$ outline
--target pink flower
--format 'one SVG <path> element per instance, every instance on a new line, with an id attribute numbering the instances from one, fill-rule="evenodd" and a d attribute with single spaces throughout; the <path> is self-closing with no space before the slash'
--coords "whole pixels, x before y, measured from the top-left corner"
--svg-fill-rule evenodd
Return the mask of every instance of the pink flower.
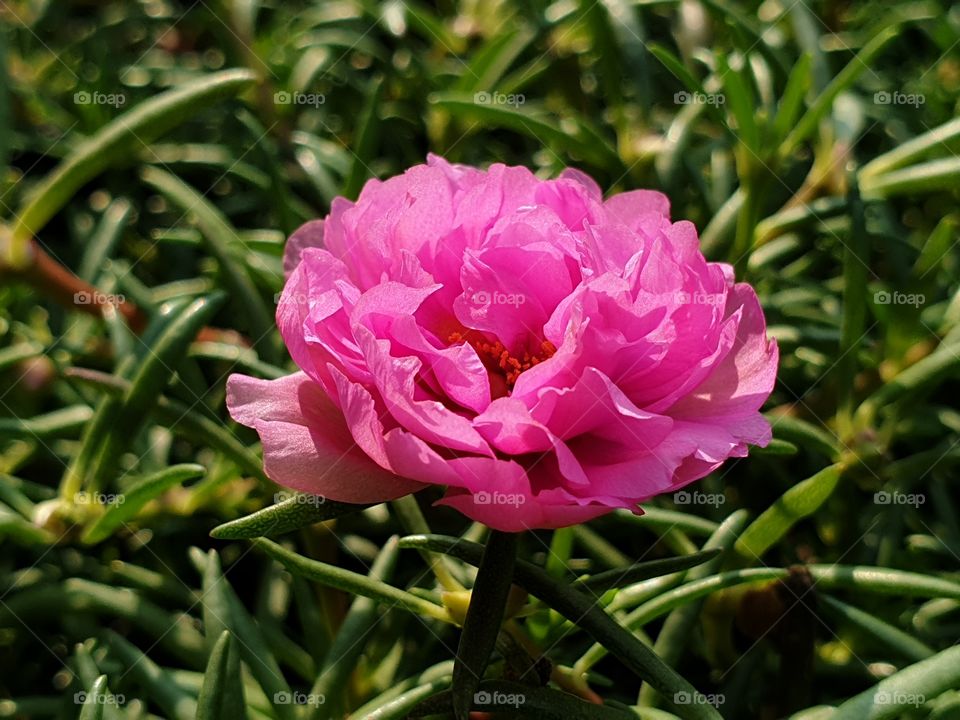
<path id="1" fill-rule="evenodd" d="M 772 430 L 758 411 L 774 387 L 778 355 L 753 288 L 734 282 L 731 266 L 705 261 L 692 223 L 670 221 L 667 197 L 646 189 L 603 198 L 598 185 L 580 171 L 567 170 L 556 180 L 539 180 L 525 168 L 493 165 L 487 172 L 433 158 L 387 181 L 368 181 L 356 203 L 337 197 L 327 218 L 306 223 L 289 240 L 284 261 L 287 278 L 276 316 L 281 333 L 300 372 L 271 382 L 233 374 L 227 388 L 230 415 L 260 433 L 266 473 L 281 485 L 347 503 L 380 502 L 438 484 L 448 488 L 441 502 L 493 528 L 510 531 L 570 525 L 643 502 L 704 477 L 730 457 L 746 456 L 748 444 L 767 445 Z"/>

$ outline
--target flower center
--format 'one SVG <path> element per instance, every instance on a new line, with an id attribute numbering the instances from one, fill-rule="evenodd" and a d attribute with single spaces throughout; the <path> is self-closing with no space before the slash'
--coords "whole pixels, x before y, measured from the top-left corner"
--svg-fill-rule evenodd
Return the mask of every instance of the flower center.
<path id="1" fill-rule="evenodd" d="M 540 344 L 539 351 L 533 353 L 525 352 L 522 357 L 512 355 L 499 339 L 492 342 L 482 336 L 477 337 L 472 330 L 464 332 L 452 332 L 448 339 L 449 344 L 465 342 L 474 348 L 484 365 L 491 374 L 501 375 L 505 379 L 507 388 L 512 389 L 521 373 L 552 357 L 556 351 L 554 344 L 548 340 L 543 340 Z"/>

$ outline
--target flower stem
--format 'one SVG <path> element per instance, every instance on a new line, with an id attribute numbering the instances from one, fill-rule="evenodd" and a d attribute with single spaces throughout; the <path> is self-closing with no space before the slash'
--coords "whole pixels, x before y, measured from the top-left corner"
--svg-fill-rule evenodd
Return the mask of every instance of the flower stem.
<path id="1" fill-rule="evenodd" d="M 453 671 L 453 707 L 456 720 L 467 720 L 475 693 L 482 679 L 500 631 L 512 582 L 519 534 L 491 531 L 478 571 L 461 636 Z"/>
<path id="2" fill-rule="evenodd" d="M 128 300 L 102 292 L 95 286 L 79 277 L 45 251 L 39 242 L 35 239 L 28 242 L 25 260 L 17 264 L 4 264 L 0 257 L 0 279 L 6 275 L 30 285 L 39 292 L 65 308 L 103 319 L 105 313 L 118 312 L 123 316 L 129 328 L 139 335 L 145 329 L 149 318 L 143 308 Z M 211 327 L 204 327 L 197 333 L 197 342 L 221 342 L 247 348 L 251 346 L 250 341 L 238 332 Z"/>
<path id="3" fill-rule="evenodd" d="M 431 532 L 414 495 L 407 495 L 392 501 L 391 505 L 404 529 L 411 534 L 427 534 Z M 424 550 L 421 554 L 429 565 L 433 574 L 446 592 L 459 592 L 464 590 L 463 586 L 456 578 L 452 570 L 452 564 L 447 556 Z"/>
<path id="4" fill-rule="evenodd" d="M 122 314 L 131 328 L 136 332 L 141 332 L 146 323 L 146 317 L 142 310 L 133 304 L 121 299 L 116 300 L 77 276 L 50 256 L 37 241 L 33 240 L 29 243 L 28 258 L 26 262 L 4 268 L 6 272 L 20 278 L 63 306 L 97 317 L 102 317 L 104 313 L 116 310 Z"/>

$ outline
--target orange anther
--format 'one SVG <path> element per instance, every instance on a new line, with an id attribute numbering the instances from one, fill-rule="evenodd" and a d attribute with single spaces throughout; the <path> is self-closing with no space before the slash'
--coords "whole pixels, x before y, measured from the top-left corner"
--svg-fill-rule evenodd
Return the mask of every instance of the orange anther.
<path id="1" fill-rule="evenodd" d="M 465 332 L 452 332 L 448 338 L 448 342 L 452 344 L 467 342 L 474 348 L 489 372 L 502 375 L 505 379 L 508 388 L 512 388 L 521 373 L 537 365 L 555 354 L 556 348 L 553 343 L 548 340 L 543 340 L 540 344 L 540 352 L 532 355 L 528 352 L 524 352 L 522 360 L 512 355 L 498 339 L 492 343 L 483 338 L 470 338 L 472 331 Z"/>

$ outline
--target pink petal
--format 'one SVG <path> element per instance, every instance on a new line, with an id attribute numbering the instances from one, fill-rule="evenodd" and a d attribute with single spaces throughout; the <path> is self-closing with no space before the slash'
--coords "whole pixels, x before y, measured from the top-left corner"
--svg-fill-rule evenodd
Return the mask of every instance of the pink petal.
<path id="1" fill-rule="evenodd" d="M 526 406 L 519 400 L 509 397 L 501 397 L 494 401 L 486 411 L 475 418 L 474 425 L 488 442 L 497 449 L 510 455 L 543 455 L 552 452 L 555 456 L 558 468 L 564 482 L 577 486 L 583 486 L 589 482 L 577 458 L 564 441 L 532 417 Z"/>
<path id="2" fill-rule="evenodd" d="M 602 199 L 602 191 L 599 185 L 587 173 L 575 168 L 565 168 L 560 174 L 559 178 L 572 180 L 582 185 L 590 197 L 598 201 Z"/>
<path id="3" fill-rule="evenodd" d="M 636 190 L 613 195 L 605 201 L 604 207 L 613 218 L 633 229 L 639 229 L 654 216 L 670 218 L 670 203 L 668 198 L 660 192 L 649 190 Z"/>
<path id="4" fill-rule="evenodd" d="M 342 502 L 355 503 L 381 502 L 415 492 L 424 486 L 420 483 L 401 478 L 381 468 L 358 448 L 346 426 L 341 412 L 330 400 L 322 388 L 301 372 L 275 380 L 262 380 L 234 374 L 227 381 L 227 406 L 233 419 L 258 431 L 263 446 L 264 468 L 268 476 L 280 485 Z"/>
<path id="5" fill-rule="evenodd" d="M 710 375 L 686 396 L 676 402 L 670 409 L 670 415 L 691 419 L 710 418 L 721 423 L 726 418 L 757 411 L 773 390 L 778 362 L 778 349 L 775 340 L 767 340 L 765 320 L 756 294 L 748 284 L 736 284 L 730 294 L 726 309 L 740 316 L 737 333 L 732 349 L 712 371 Z"/>
<path id="6" fill-rule="evenodd" d="M 304 224 L 290 236 L 284 249 L 283 262 L 284 273 L 287 278 L 299 263 L 304 249 L 310 247 L 322 247 L 324 235 L 323 230 L 324 220 L 313 220 Z"/>
<path id="7" fill-rule="evenodd" d="M 382 467 L 400 476 L 415 479 L 423 483 L 446 484 L 457 481 L 457 476 L 436 452 L 416 436 L 397 426 L 385 433 L 382 419 L 388 414 L 376 402 L 370 392 L 360 384 L 351 382 L 335 368 L 331 368 L 345 420 L 353 438 L 361 449 Z"/>
<path id="8" fill-rule="evenodd" d="M 489 446 L 466 418 L 453 412 L 436 399 L 424 398 L 415 388 L 422 362 L 414 356 L 398 357 L 391 356 L 389 340 L 380 340 L 365 326 L 357 326 L 354 331 L 362 349 L 377 389 L 392 417 L 403 427 L 426 441 L 451 449 L 487 455 L 492 454 Z"/>
<path id="9" fill-rule="evenodd" d="M 519 532 L 527 529 L 560 527 L 586 521 L 610 511 L 611 507 L 571 504 L 567 501 L 557 502 L 552 493 L 533 495 L 525 469 L 514 461 L 485 458 L 468 458 L 450 461 L 450 465 L 461 476 L 462 484 L 459 488 L 451 487 L 437 504 L 453 507 L 465 515 L 492 528 L 509 532 Z"/>

